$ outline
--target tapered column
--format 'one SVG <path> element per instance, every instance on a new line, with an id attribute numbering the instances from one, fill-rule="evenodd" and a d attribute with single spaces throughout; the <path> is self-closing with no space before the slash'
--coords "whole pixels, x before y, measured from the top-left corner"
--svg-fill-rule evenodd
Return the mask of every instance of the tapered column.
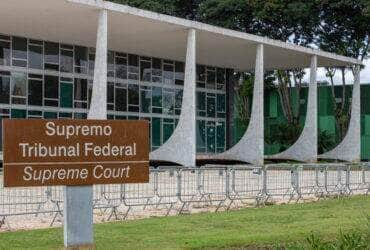
<path id="1" fill-rule="evenodd" d="M 64 193 L 64 243 L 65 247 L 69 247 L 93 244 L 93 186 L 86 186 L 76 187 L 66 186 Z M 98 23 L 97 34 L 96 52 L 94 74 L 92 97 L 88 119 L 99 119 L 104 120 L 107 116 L 107 62 L 107 10 L 100 10 Z"/>
<path id="2" fill-rule="evenodd" d="M 150 160 L 164 161 L 176 163 L 186 166 L 195 166 L 196 162 L 196 105 L 195 101 L 196 91 L 196 32 L 193 28 L 188 31 L 187 42 L 186 62 L 185 69 L 185 77 L 182 104 L 181 114 L 178 125 L 172 135 L 165 144 L 158 149 L 150 153 Z"/>
<path id="3" fill-rule="evenodd" d="M 264 165 L 264 45 L 258 43 L 256 51 L 255 76 L 253 95 L 252 111 L 249 125 L 245 133 L 239 142 L 227 151 L 218 155 L 211 157 L 212 159 L 229 160 L 239 161 L 249 163 L 260 166 Z"/>
<path id="4" fill-rule="evenodd" d="M 310 77 L 310 81 L 308 99 L 306 117 L 305 125 L 301 134 L 297 141 L 289 148 L 285 151 L 278 154 L 266 157 L 266 158 L 271 159 L 279 159 L 294 160 L 304 162 L 316 162 L 317 160 L 318 135 L 317 116 L 318 111 L 317 106 L 317 56 L 311 56 Z"/>
<path id="5" fill-rule="evenodd" d="M 361 107 L 360 84 L 360 66 L 356 66 L 353 72 L 354 74 L 354 80 L 352 96 L 351 115 L 349 126 L 346 135 L 341 143 L 336 147 L 332 150 L 319 156 L 319 158 L 326 159 L 334 159 L 351 162 L 357 162 L 361 161 Z"/>

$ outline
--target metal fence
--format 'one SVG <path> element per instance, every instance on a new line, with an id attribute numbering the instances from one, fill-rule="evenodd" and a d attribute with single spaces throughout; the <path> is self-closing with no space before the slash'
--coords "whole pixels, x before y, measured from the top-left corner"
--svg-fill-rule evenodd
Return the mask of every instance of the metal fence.
<path id="1" fill-rule="evenodd" d="M 254 206 L 264 205 L 268 202 L 294 202 L 325 198 L 327 197 L 360 194 L 368 194 L 370 190 L 370 168 L 368 164 L 277 164 L 267 165 L 262 168 L 251 166 L 207 166 L 199 168 L 162 167 L 150 169 L 150 182 L 145 184 L 99 185 L 94 186 L 94 195 L 93 204 L 95 212 L 105 216 L 107 220 L 116 219 L 126 219 L 130 214 L 134 215 L 140 211 L 153 212 L 160 212 L 165 215 L 190 212 L 194 209 L 204 209 L 211 211 L 227 210 L 233 207 Z M 63 187 L 11 188 L 2 188 L 2 176 L 0 172 L 0 228 L 6 224 L 10 227 L 7 219 L 18 216 L 27 216 L 49 218 L 51 225 L 63 214 Z"/>

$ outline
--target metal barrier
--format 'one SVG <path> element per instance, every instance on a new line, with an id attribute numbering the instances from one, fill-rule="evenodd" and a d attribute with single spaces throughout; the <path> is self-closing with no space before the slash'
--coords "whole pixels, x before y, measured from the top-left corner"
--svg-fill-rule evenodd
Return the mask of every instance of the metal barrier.
<path id="1" fill-rule="evenodd" d="M 368 194 L 370 190 L 370 165 L 365 163 L 358 164 L 275 164 L 267 165 L 262 168 L 249 165 L 239 166 L 228 166 L 210 165 L 198 168 L 160 167 L 150 169 L 150 182 L 145 184 L 99 185 L 94 186 L 94 213 L 105 216 L 109 219 L 126 219 L 131 211 L 136 214 L 140 211 L 146 213 L 159 213 L 166 215 L 201 209 L 218 211 L 222 208 L 228 211 L 231 207 L 256 206 L 262 205 L 268 202 L 295 202 L 335 196 L 362 194 Z M 63 187 L 3 188 L 1 171 L 0 173 L 0 228 L 5 225 L 10 227 L 8 219 L 21 216 L 49 218 L 52 226 L 58 217 L 62 218 L 63 200 Z"/>

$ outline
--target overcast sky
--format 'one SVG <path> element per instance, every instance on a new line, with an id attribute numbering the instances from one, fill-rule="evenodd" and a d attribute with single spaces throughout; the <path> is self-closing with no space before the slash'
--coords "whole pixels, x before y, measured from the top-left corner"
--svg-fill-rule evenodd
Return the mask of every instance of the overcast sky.
<path id="1" fill-rule="evenodd" d="M 365 69 L 364 68 L 361 72 L 361 83 L 370 83 L 370 60 L 366 60 L 368 61 L 364 61 Z M 325 75 L 326 73 L 324 68 L 319 68 L 318 71 L 318 81 L 322 81 L 326 80 L 329 81 L 329 80 Z M 346 83 L 352 84 L 353 82 L 353 75 L 351 71 L 347 71 L 346 76 Z M 341 75 L 340 71 L 337 71 L 334 80 L 336 85 L 337 84 L 341 84 Z M 306 74 L 304 79 L 307 83 L 309 80 L 309 74 Z"/>

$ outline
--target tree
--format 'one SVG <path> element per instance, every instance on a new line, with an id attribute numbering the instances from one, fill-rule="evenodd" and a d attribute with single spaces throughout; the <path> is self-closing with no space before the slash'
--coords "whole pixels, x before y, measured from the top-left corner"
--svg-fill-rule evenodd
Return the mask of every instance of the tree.
<path id="1" fill-rule="evenodd" d="M 370 1 L 366 0 L 332 0 L 323 2 L 320 7 L 320 22 L 318 26 L 317 35 L 317 44 L 320 49 L 350 57 L 357 58 L 362 61 L 365 59 L 369 52 L 370 36 L 370 18 L 369 11 Z M 345 67 L 327 68 L 327 77 L 330 79 L 332 91 L 332 104 L 337 122 L 337 131 L 340 139 L 343 139 L 348 127 L 349 115 L 350 109 L 347 109 L 346 86 L 346 80 L 345 75 L 347 70 L 352 70 Z M 342 82 L 341 104 L 337 104 L 334 91 L 334 83 L 333 79 L 336 72 L 340 71 Z"/>
<path id="2" fill-rule="evenodd" d="M 202 0 L 189 0 L 185 1 L 179 0 L 110 0 L 113 2 L 129 5 L 130 6 L 148 10 L 164 14 L 195 20 L 197 19 L 198 11 L 198 6 L 201 4 Z"/>

